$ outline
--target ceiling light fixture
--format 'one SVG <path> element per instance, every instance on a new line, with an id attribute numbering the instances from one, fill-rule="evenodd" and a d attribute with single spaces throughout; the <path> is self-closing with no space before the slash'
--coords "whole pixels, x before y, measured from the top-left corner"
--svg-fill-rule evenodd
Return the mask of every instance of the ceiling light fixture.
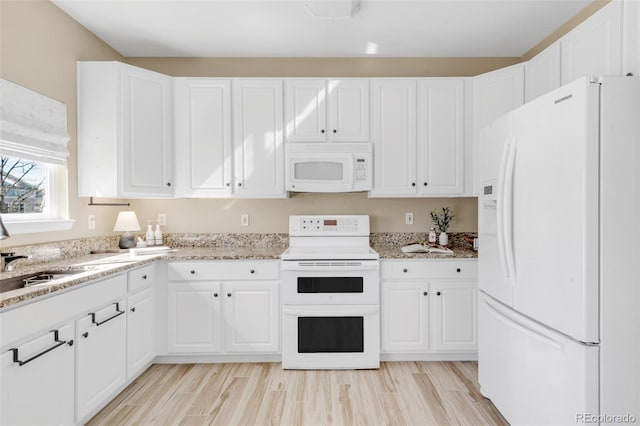
<path id="1" fill-rule="evenodd" d="M 306 3 L 307 9 L 312 17 L 320 19 L 330 19 L 334 20 L 345 19 L 351 19 L 355 16 L 359 9 L 360 4 L 360 0 L 315 0 Z"/>

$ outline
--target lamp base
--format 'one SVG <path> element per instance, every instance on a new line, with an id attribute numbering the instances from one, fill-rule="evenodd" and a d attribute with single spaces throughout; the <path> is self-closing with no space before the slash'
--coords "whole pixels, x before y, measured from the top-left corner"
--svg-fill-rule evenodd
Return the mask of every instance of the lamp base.
<path id="1" fill-rule="evenodd" d="M 128 233 L 125 233 L 120 236 L 119 244 L 119 248 L 123 249 L 127 249 L 136 247 L 136 243 L 135 238 L 132 234 Z"/>

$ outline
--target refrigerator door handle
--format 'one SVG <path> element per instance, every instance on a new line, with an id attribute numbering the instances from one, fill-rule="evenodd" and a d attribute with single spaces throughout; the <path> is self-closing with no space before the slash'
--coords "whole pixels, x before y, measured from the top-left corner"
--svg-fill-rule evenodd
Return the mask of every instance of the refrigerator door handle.
<path id="1" fill-rule="evenodd" d="M 504 197 L 504 188 L 505 184 L 506 166 L 511 143 L 507 141 L 503 148 L 500 163 L 498 179 L 497 210 L 496 208 L 497 234 L 498 250 L 502 268 L 505 277 L 509 278 L 510 275 L 506 258 L 504 234 L 504 214 L 505 210 L 503 206 L 505 202 Z"/>
<path id="2" fill-rule="evenodd" d="M 507 143 L 509 147 L 505 166 L 504 177 L 503 201 L 502 205 L 503 211 L 503 231 L 504 247 L 508 276 L 514 281 L 516 276 L 515 257 L 513 242 L 513 198 L 514 176 L 516 153 L 517 146 L 516 141 L 512 139 Z"/>

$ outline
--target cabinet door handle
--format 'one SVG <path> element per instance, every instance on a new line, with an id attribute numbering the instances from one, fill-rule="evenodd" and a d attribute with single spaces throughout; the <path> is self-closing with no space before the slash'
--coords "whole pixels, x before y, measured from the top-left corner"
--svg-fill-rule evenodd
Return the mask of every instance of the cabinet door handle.
<path id="1" fill-rule="evenodd" d="M 171 187 L 171 183 L 169 182 L 167 182 L 166 185 L 167 187 Z"/>
<path id="2" fill-rule="evenodd" d="M 436 296 L 438 296 L 442 295 L 441 294 L 440 290 L 439 292 L 438 290 L 436 294 L 438 295 Z"/>
<path id="3" fill-rule="evenodd" d="M 425 291 L 424 293 L 423 291 L 423 296 L 427 296 L 428 294 L 429 293 Z"/>
<path id="4" fill-rule="evenodd" d="M 217 293 L 213 293 L 213 297 L 216 298 L 218 297 L 218 293 L 216 292 Z"/>
<path id="5" fill-rule="evenodd" d="M 238 184 L 238 187 L 242 187 L 242 183 L 240 181 Z"/>
<path id="6" fill-rule="evenodd" d="M 141 278 L 144 280 L 148 279 L 147 278 L 147 275 L 143 275 Z"/>
<path id="7" fill-rule="evenodd" d="M 428 183 L 427 182 L 423 182 L 423 186 L 428 186 Z"/>
<path id="8" fill-rule="evenodd" d="M 457 268 L 456 271 L 457 272 L 459 272 L 457 273 L 461 272 L 461 268 Z"/>
<path id="9" fill-rule="evenodd" d="M 194 275 L 196 272 L 195 270 L 190 270 L 190 274 Z"/>
<path id="10" fill-rule="evenodd" d="M 407 273 L 408 271 L 407 267 L 406 269 L 405 267 L 403 270 L 403 273 Z"/>
<path id="11" fill-rule="evenodd" d="M 414 183 L 413 181 L 411 184 L 412 187 L 415 187 L 416 185 L 415 181 Z"/>
<path id="12" fill-rule="evenodd" d="M 14 348 L 10 349 L 13 353 L 13 362 L 18 363 L 19 366 L 22 366 L 30 362 L 51 351 L 67 343 L 67 341 L 63 341 L 59 340 L 59 330 L 51 330 L 54 334 L 54 340 L 56 344 L 29 358 L 23 361 L 19 359 L 18 348 Z"/>
<path id="13" fill-rule="evenodd" d="M 133 307 L 129 309 L 131 310 L 130 311 L 133 313 L 137 310 L 135 309 L 137 308 Z"/>
<path id="14" fill-rule="evenodd" d="M 255 272 L 254 268 L 253 270 L 252 268 L 250 271 L 251 274 L 254 274 Z"/>
<path id="15" fill-rule="evenodd" d="M 230 182 L 228 182 L 224 185 L 227 187 L 230 187 Z"/>
<path id="16" fill-rule="evenodd" d="M 337 129 L 333 129 L 333 133 L 336 134 L 337 133 Z"/>
<path id="17" fill-rule="evenodd" d="M 228 294 L 227 292 L 227 297 L 229 297 L 229 299 L 232 295 L 233 294 L 229 292 Z"/>
<path id="18" fill-rule="evenodd" d="M 96 313 L 92 313 L 88 314 L 92 317 L 92 323 L 98 326 L 102 325 L 108 322 L 125 313 L 125 311 L 121 311 L 119 306 L 119 302 L 114 303 L 116 306 L 116 314 L 102 321 L 98 322 L 95 320 Z"/>
<path id="19" fill-rule="evenodd" d="M 73 346 L 74 344 L 74 340 L 69 340 L 67 343 L 68 346 Z"/>
<path id="20" fill-rule="evenodd" d="M 82 332 L 82 337 L 87 338 L 88 338 L 89 334 L 89 332 L 84 332 L 83 334 Z"/>
<path id="21" fill-rule="evenodd" d="M 325 129 L 321 129 L 321 133 L 324 134 L 325 133 Z"/>

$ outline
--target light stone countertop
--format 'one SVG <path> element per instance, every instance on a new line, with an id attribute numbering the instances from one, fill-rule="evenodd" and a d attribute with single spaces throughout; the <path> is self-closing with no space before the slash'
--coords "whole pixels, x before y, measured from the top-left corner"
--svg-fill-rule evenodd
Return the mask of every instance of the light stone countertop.
<path id="1" fill-rule="evenodd" d="M 59 270 L 86 267 L 87 271 L 75 274 L 44 284 L 0 293 L 0 312 L 19 303 L 82 285 L 92 281 L 136 268 L 159 260 L 178 261 L 209 260 L 278 260 L 287 246 L 264 244 L 250 247 L 244 246 L 178 247 L 170 252 L 161 254 L 132 256 L 128 253 L 114 254 L 105 253 L 63 258 L 35 264 L 22 266 L 11 272 L 0 272 L 0 280 L 28 274 L 33 274 L 47 270 Z M 454 254 L 429 254 L 425 253 L 405 254 L 400 248 L 408 242 L 385 235 L 384 244 L 377 244 L 381 239 L 372 239 L 372 248 L 379 253 L 381 260 L 390 259 L 477 259 L 477 252 L 473 250 L 469 244 L 460 243 L 453 245 Z M 402 237 L 405 239 L 415 237 L 410 235 Z"/>

